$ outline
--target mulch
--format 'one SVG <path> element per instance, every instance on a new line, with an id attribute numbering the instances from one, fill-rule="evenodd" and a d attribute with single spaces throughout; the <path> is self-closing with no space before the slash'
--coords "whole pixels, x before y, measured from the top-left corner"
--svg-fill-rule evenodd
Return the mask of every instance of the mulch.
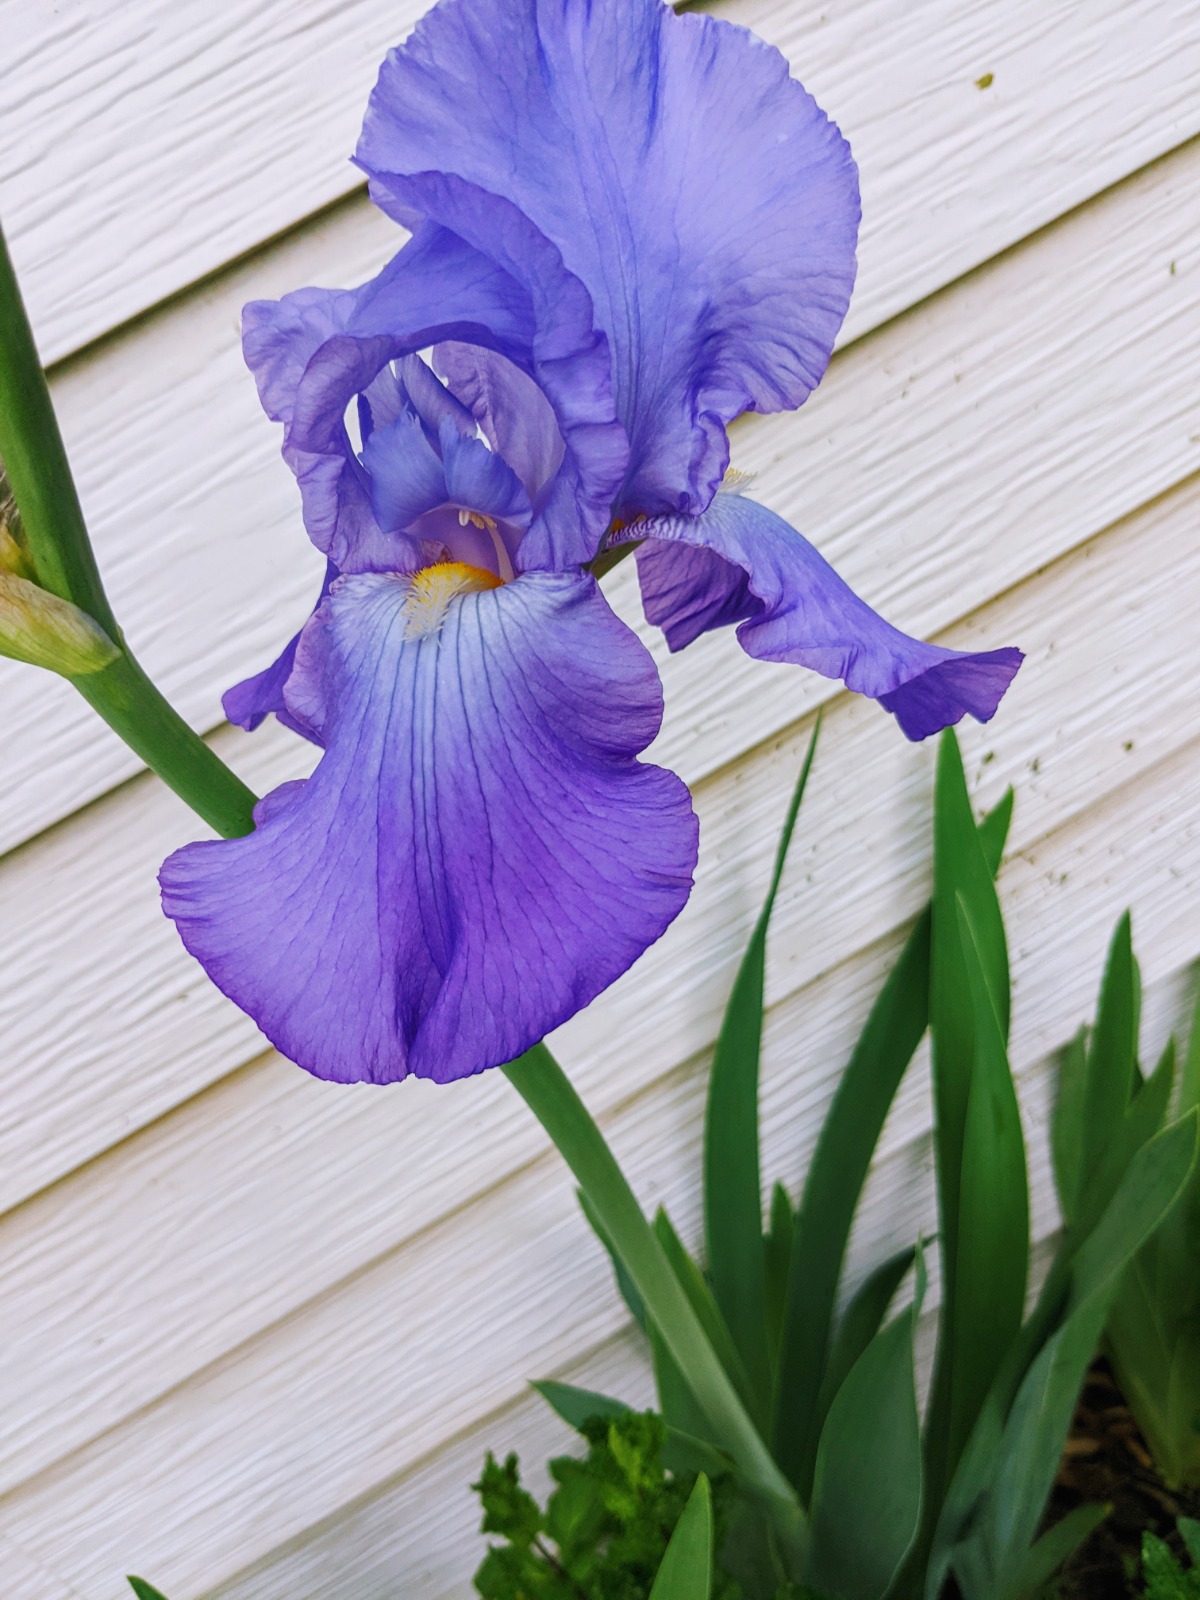
<path id="1" fill-rule="evenodd" d="M 1062 1600 L 1131 1600 L 1141 1592 L 1138 1580 L 1142 1534 L 1147 1529 L 1165 1540 L 1180 1557 L 1183 1553 L 1175 1526 L 1179 1515 L 1200 1518 L 1200 1490 L 1170 1491 L 1157 1473 L 1143 1437 L 1118 1388 L 1108 1363 L 1101 1358 L 1093 1365 L 1078 1405 L 1046 1518 L 1050 1524 L 1083 1502 L 1109 1504 L 1113 1509 L 1065 1568 L 1057 1587 Z"/>

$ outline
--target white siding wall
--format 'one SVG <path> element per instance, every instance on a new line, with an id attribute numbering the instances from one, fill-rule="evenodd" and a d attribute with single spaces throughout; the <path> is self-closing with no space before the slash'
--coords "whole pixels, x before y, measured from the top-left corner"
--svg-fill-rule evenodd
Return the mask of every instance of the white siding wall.
<path id="1" fill-rule="evenodd" d="M 564 1436 L 524 1389 L 528 1377 L 570 1373 L 641 1396 L 647 1378 L 561 1165 L 503 1079 L 356 1091 L 318 1084 L 278 1058 L 189 962 L 156 907 L 155 868 L 197 825 L 58 681 L 0 661 L 0 1041 L 0 1592 L 6 1600 L 119 1600 L 126 1569 L 150 1575 L 175 1600 L 437 1600 L 461 1593 L 481 1551 L 468 1486 L 486 1445 L 522 1447 L 533 1464 Z M 1181 1021 L 1200 942 L 1200 627 L 1200 123 L 1200 7 L 1195 0 L 723 0 L 714 8 L 773 39 L 851 138 L 864 176 L 861 286 L 826 384 L 799 414 L 737 425 L 734 460 L 759 474 L 755 493 L 807 531 L 861 591 L 902 626 L 956 643 L 1021 644 L 1029 659 L 993 725 L 963 736 L 979 804 L 1015 782 L 1019 800 L 1003 880 L 1015 965 L 1014 1059 L 1022 1077 L 1039 1234 L 1055 1226 L 1044 1139 L 1050 1057 L 1089 1012 L 1110 925 L 1131 904 L 1155 1040 Z M 113 599 L 142 658 L 187 715 L 260 788 L 303 770 L 306 753 L 277 729 L 249 738 L 218 727 L 220 690 L 265 659 L 302 615 L 316 583 L 290 480 L 237 352 L 241 302 L 312 281 L 355 282 L 397 245 L 344 164 L 379 57 L 416 16 L 415 0 L 129 0 L 0 0 L 0 196 Z M 693 782 L 703 832 L 694 900 L 661 945 L 555 1042 L 649 1205 L 666 1199 L 692 1233 L 704 1065 L 734 961 L 758 907 L 782 810 L 818 705 L 828 706 L 822 753 L 780 900 L 768 972 L 767 1171 L 795 1181 L 863 1012 L 927 887 L 932 750 L 906 745 L 889 718 L 814 677 L 752 663 L 720 635 L 671 660 L 643 627 L 666 678 L 668 717 L 656 753 Z M 918 1071 L 902 1091 L 870 1189 L 856 1263 L 931 1224 L 927 1088 Z M 620 568 L 610 588 L 632 620 L 631 572 Z"/>

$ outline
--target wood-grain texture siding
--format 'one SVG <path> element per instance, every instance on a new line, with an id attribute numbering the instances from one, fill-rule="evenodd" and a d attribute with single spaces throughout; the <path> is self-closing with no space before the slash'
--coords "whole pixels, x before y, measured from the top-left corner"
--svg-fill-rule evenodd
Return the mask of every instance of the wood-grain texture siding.
<path id="1" fill-rule="evenodd" d="M 0 805 L 0 1587 L 4 1600 L 120 1600 L 126 1570 L 142 1571 L 175 1600 L 441 1600 L 465 1595 L 480 1549 L 469 1483 L 487 1446 L 521 1448 L 533 1465 L 567 1440 L 525 1381 L 557 1373 L 647 1398 L 649 1377 L 559 1160 L 502 1079 L 377 1091 L 320 1085 L 289 1065 L 207 984 L 159 913 L 153 874 L 165 853 L 202 830 L 58 681 L 0 661 L 4 761 Z M 1019 797 L 1002 882 L 1014 962 L 1013 1054 L 1029 1138 L 1037 1236 L 1056 1227 L 1045 1132 L 1055 1053 L 1090 1011 L 1111 924 L 1132 905 L 1152 1044 L 1183 1020 L 1200 951 L 1200 385 L 1200 9 L 1190 0 L 1098 0 L 1085 8 L 1006 0 L 721 0 L 712 9 L 775 41 L 848 133 L 864 173 L 861 285 L 825 385 L 798 414 L 736 424 L 734 461 L 757 475 L 753 493 L 805 530 L 856 587 L 902 626 L 959 645 L 1021 644 L 1029 659 L 993 724 L 963 730 L 964 754 L 980 806 L 1014 782 Z M 132 641 L 179 707 L 260 790 L 307 770 L 312 753 L 276 728 L 249 738 L 220 725 L 220 690 L 264 661 L 306 610 L 318 579 L 288 475 L 237 352 L 240 304 L 308 282 L 354 282 L 377 268 L 400 238 L 367 204 L 345 159 L 380 56 L 417 18 L 416 0 L 271 0 L 265 4 L 0 0 L 0 195 L 109 586 Z M 927 890 L 932 750 L 906 744 L 889 717 L 818 678 L 750 662 L 724 634 L 671 658 L 638 616 L 631 570 L 620 568 L 607 587 L 662 666 L 668 715 L 652 753 L 693 784 L 703 843 L 694 899 L 659 946 L 553 1042 L 650 1205 L 665 1202 L 694 1239 L 703 1080 L 722 1001 L 765 885 L 777 829 L 817 708 L 826 707 L 821 754 L 779 900 L 770 954 L 763 1094 L 767 1172 L 796 1182 L 857 1027 Z M 919 1062 L 891 1115 L 852 1248 L 852 1271 L 933 1223 L 928 1081 Z"/>

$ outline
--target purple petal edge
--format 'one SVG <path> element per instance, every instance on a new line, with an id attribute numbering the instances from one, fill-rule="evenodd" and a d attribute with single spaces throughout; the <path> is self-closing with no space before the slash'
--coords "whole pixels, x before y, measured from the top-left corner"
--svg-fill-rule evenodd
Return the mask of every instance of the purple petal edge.
<path id="1" fill-rule="evenodd" d="M 738 622 L 738 639 L 748 654 L 759 659 L 806 666 L 876 700 L 895 717 L 908 738 L 919 741 L 969 715 L 982 722 L 990 721 L 1024 657 L 1017 648 L 965 653 L 914 639 L 892 626 L 861 600 L 802 536 L 769 510 L 739 495 L 722 492 L 701 517 L 661 519 L 634 525 L 625 537 L 643 539 L 637 554 L 646 618 L 662 628 L 673 652 L 712 628 Z"/>

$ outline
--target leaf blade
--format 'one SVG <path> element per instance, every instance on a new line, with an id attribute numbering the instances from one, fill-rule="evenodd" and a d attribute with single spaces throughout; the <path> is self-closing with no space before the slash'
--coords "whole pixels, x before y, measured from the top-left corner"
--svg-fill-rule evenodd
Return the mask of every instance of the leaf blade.
<path id="1" fill-rule="evenodd" d="M 987 1395 L 1022 1324 L 1029 1263 L 1029 1209 L 1024 1140 L 1016 1096 L 1000 1026 L 983 970 L 982 951 L 961 896 L 958 905 L 963 953 L 976 1025 L 971 1081 L 963 1137 L 958 1219 L 959 1254 L 953 1281 L 952 1344 L 949 1351 L 950 1401 L 947 1422 L 946 1456 L 952 1462 L 958 1459 Z"/>
<path id="2" fill-rule="evenodd" d="M 818 717 L 793 794 L 777 851 L 767 896 L 736 975 L 717 1042 L 709 1082 L 704 1136 L 703 1173 L 706 1252 L 714 1296 L 747 1370 L 762 1414 L 770 1404 L 771 1378 L 764 1260 L 761 1245 L 763 1214 L 760 1164 L 758 1099 L 767 931 L 786 857 L 814 759 L 821 724 Z"/>
<path id="3" fill-rule="evenodd" d="M 628 1414 L 634 1409 L 625 1402 L 599 1392 L 553 1380 L 535 1380 L 530 1385 L 561 1419 L 580 1432 L 584 1423 L 595 1417 L 612 1418 Z M 733 1463 L 729 1457 L 705 1440 L 668 1425 L 663 1452 L 663 1465 L 673 1473 L 703 1471 L 713 1477 L 733 1471 Z"/>
<path id="4" fill-rule="evenodd" d="M 919 1529 L 922 1498 L 922 1451 L 914 1372 L 913 1337 L 918 1306 L 915 1302 L 873 1338 L 850 1372 L 831 1405 L 820 1439 L 810 1512 L 812 1543 L 808 1581 L 847 1600 L 883 1600 L 908 1554 Z"/>
<path id="5" fill-rule="evenodd" d="M 701 1473 L 671 1537 L 663 1560 L 650 1591 L 649 1600 L 709 1600 L 712 1579 L 713 1527 L 711 1493 L 707 1477 Z"/>
<path id="6" fill-rule="evenodd" d="M 821 1421 L 820 1392 L 829 1350 L 837 1292 L 854 1214 L 877 1142 L 898 1087 L 929 1022 L 931 909 L 927 907 L 912 929 L 901 954 L 871 1010 L 818 1136 L 796 1219 L 786 1313 L 775 1396 L 774 1435 L 776 1455 L 804 1500 L 810 1490 Z M 979 842 L 989 873 L 997 872 L 1011 820 L 1013 799 L 1011 789 L 978 826 Z"/>
<path id="7" fill-rule="evenodd" d="M 940 741 L 935 782 L 934 862 L 929 993 L 935 1117 L 934 1139 L 937 1179 L 943 1303 L 927 1428 L 927 1466 L 931 1483 L 930 1506 L 937 1503 L 954 1470 L 967 1407 L 955 1399 L 956 1367 L 965 1349 L 955 1324 L 959 1304 L 960 1220 L 964 1151 L 977 1036 L 977 1014 L 958 911 L 959 898 L 964 902 L 973 932 L 978 967 L 997 1021 L 1001 1044 L 1006 1045 L 1009 1019 L 1009 975 L 1006 937 L 996 889 L 973 817 L 960 750 L 952 729 L 945 730 Z"/>

